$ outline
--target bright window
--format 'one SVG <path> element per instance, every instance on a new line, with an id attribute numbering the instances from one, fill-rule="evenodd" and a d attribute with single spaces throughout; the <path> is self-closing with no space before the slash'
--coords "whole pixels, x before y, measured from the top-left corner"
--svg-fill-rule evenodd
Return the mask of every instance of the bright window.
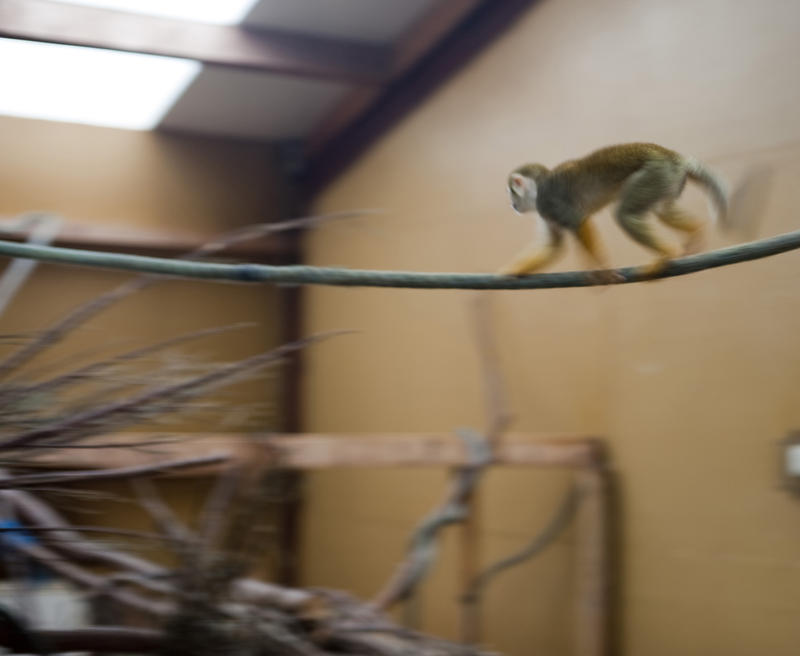
<path id="1" fill-rule="evenodd" d="M 0 38 L 0 114 L 49 120 L 83 123 L 104 126 L 144 130 L 154 128 L 200 70 L 201 66 L 197 61 Z"/>
<path id="2" fill-rule="evenodd" d="M 143 14 L 155 15 L 186 20 L 219 24 L 235 24 L 241 21 L 257 0 L 55 0 L 69 4 L 77 4 Z"/>

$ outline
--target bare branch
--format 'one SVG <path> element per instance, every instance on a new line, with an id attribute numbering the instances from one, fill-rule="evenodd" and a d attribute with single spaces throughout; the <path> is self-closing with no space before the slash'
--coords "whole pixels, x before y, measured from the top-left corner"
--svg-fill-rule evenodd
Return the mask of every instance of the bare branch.
<path id="1" fill-rule="evenodd" d="M 132 350 L 102 361 L 94 362 L 45 381 L 26 386 L 20 386 L 19 393 L 27 394 L 40 392 L 45 390 L 52 391 L 62 386 L 83 378 L 94 376 L 115 365 L 144 357 L 160 350 L 164 350 L 189 341 L 209 336 L 218 335 L 228 331 L 239 330 L 257 325 L 253 323 L 240 323 L 224 326 L 204 329 L 185 334 Z"/>
<path id="2" fill-rule="evenodd" d="M 485 437 L 470 431 L 457 431 L 457 435 L 463 440 L 470 455 L 471 463 L 457 471 L 443 503 L 426 518 L 415 530 L 406 558 L 397 568 L 393 576 L 371 603 L 377 608 L 383 610 L 408 597 L 423 579 L 436 556 L 436 540 L 439 530 L 449 524 L 467 521 L 472 511 L 474 491 L 486 466 L 492 462 L 497 444 L 511 420 L 491 328 L 490 311 L 490 299 L 483 294 L 475 298 L 473 306 L 476 332 L 476 344 L 483 372 L 484 390 L 486 400 L 487 426 Z"/>
<path id="3" fill-rule="evenodd" d="M 214 548 L 232 519 L 229 510 L 230 505 L 238 490 L 239 480 L 243 471 L 243 467 L 234 467 L 220 472 L 214 485 L 205 502 L 199 521 L 199 530 L 201 549 L 207 551 Z"/>
<path id="4" fill-rule="evenodd" d="M 120 567 L 146 578 L 163 578 L 169 574 L 169 570 L 139 557 L 105 547 L 84 539 L 74 531 L 67 521 L 49 505 L 27 492 L 19 490 L 2 490 L 0 496 L 10 501 L 28 525 L 54 527 L 64 527 L 61 532 L 54 532 L 50 535 L 58 540 L 52 544 L 53 548 L 76 559 Z M 239 579 L 233 582 L 232 591 L 234 599 L 247 603 L 272 606 L 289 611 L 294 611 L 310 603 L 316 595 L 308 591 L 289 588 L 252 579 Z"/>
<path id="5" fill-rule="evenodd" d="M 492 297 L 485 293 L 477 294 L 474 303 L 474 319 L 476 346 L 481 366 L 487 418 L 486 438 L 491 443 L 493 453 L 501 436 L 507 430 L 513 419 L 513 415 L 510 410 L 496 347 L 496 341 L 491 319 L 492 303 Z"/>
<path id="6" fill-rule="evenodd" d="M 70 530 L 76 533 L 89 534 L 102 534 L 115 536 L 136 538 L 150 541 L 171 540 L 157 533 L 151 532 L 100 526 L 82 525 L 71 525 Z M 57 535 L 64 531 L 63 526 L 0 526 L 0 535 L 6 533 L 47 533 L 56 534 L 56 540 L 59 539 Z"/>
<path id="7" fill-rule="evenodd" d="M 11 372 L 27 362 L 41 351 L 56 343 L 73 330 L 108 307 L 134 293 L 139 291 L 163 279 L 153 275 L 159 272 L 142 272 L 146 274 L 134 278 L 74 309 L 30 342 L 0 361 L 0 378 L 4 378 Z M 190 252 L 178 260 L 164 260 L 177 263 L 181 260 L 205 258 L 222 251 L 236 244 L 272 234 L 281 231 L 303 229 L 331 219 L 337 219 L 375 212 L 367 210 L 363 211 L 342 212 L 296 219 L 273 223 L 264 223 L 242 228 L 221 236 Z M 5 254 L 2 250 L 12 242 L 0 241 L 0 254 Z M 42 259 L 29 254 L 19 256 L 31 259 Z M 47 248 L 43 246 L 28 245 L 33 248 Z"/>
<path id="8" fill-rule="evenodd" d="M 309 345 L 339 332 L 314 336 L 283 345 L 264 353 L 249 357 L 243 360 L 219 366 L 208 373 L 175 383 L 153 387 L 128 397 L 80 412 L 75 413 L 64 419 L 55 421 L 6 438 L 0 442 L 0 450 L 9 450 L 22 447 L 45 446 L 48 439 L 63 437 L 66 432 L 75 430 L 92 431 L 101 430 L 101 422 L 133 411 L 149 403 L 161 403 L 167 400 L 185 398 L 185 395 L 197 393 L 237 375 L 282 361 L 285 356 Z"/>
<path id="9" fill-rule="evenodd" d="M 13 549 L 23 554 L 65 578 L 80 586 L 96 592 L 102 592 L 116 601 L 136 610 L 142 612 L 160 617 L 166 617 L 171 611 L 171 605 L 141 596 L 128 591 L 115 589 L 105 577 L 94 574 L 85 569 L 67 561 L 48 548 L 43 546 L 14 540 L 3 542 L 6 548 Z"/>
<path id="10" fill-rule="evenodd" d="M 229 456 L 225 454 L 211 455 L 122 468 L 71 472 L 67 471 L 48 473 L 19 475 L 0 479 L 0 489 L 34 487 L 42 485 L 71 483 L 112 479 L 117 480 L 156 474 L 181 469 L 200 467 L 222 463 L 228 460 Z"/>
<path id="11" fill-rule="evenodd" d="M 158 576 L 166 573 L 165 569 L 135 556 L 103 547 L 85 539 L 78 533 L 72 530 L 72 526 L 56 511 L 52 507 L 28 492 L 20 490 L 0 490 L 0 497 L 10 502 L 30 527 L 60 527 L 62 531 L 54 531 L 49 535 L 55 542 L 52 546 L 59 551 L 79 560 L 106 564 L 132 571 L 145 576 Z"/>
<path id="12" fill-rule="evenodd" d="M 524 547 L 519 551 L 491 565 L 478 575 L 471 583 L 463 596 L 463 601 L 472 604 L 477 604 L 483 591 L 488 584 L 496 575 L 505 570 L 520 564 L 536 556 L 554 541 L 566 527 L 574 516 L 580 501 L 581 493 L 577 486 L 572 485 L 569 489 L 558 508 L 545 527 Z"/>
<path id="13" fill-rule="evenodd" d="M 436 556 L 436 538 L 440 529 L 450 524 L 462 521 L 468 513 L 466 502 L 486 465 L 491 462 L 491 450 L 489 444 L 481 435 L 462 429 L 456 433 L 464 442 L 471 455 L 471 463 L 457 472 L 442 504 L 429 514 L 416 528 L 412 537 L 405 560 L 400 563 L 389 581 L 371 602 L 376 609 L 385 610 L 395 603 L 407 598 L 424 577 Z"/>
<path id="14" fill-rule="evenodd" d="M 179 553 L 183 553 L 197 542 L 197 538 L 175 514 L 166 502 L 162 498 L 154 484 L 149 480 L 142 478 L 133 478 L 131 484 L 137 495 L 140 504 L 147 512 L 162 535 L 173 542 Z"/>
<path id="15" fill-rule="evenodd" d="M 129 653 L 134 654 L 159 652 L 163 646 L 164 636 L 162 632 L 156 630 L 136 628 L 104 626 L 65 630 L 44 629 L 28 630 L 36 642 L 44 646 L 50 653 L 74 652 L 111 653 Z M 11 647 L 8 636 L 0 629 L 0 644 Z"/>

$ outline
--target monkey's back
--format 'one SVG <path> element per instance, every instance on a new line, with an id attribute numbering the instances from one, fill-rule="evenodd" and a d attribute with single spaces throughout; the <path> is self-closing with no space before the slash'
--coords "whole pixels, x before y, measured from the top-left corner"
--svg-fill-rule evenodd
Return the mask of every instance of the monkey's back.
<path id="1" fill-rule="evenodd" d="M 679 164 L 683 159 L 677 152 L 652 143 L 630 143 L 610 146 L 597 150 L 582 158 L 564 162 L 553 169 L 545 183 L 541 185 L 536 207 L 545 218 L 549 215 L 558 222 L 573 227 L 588 214 L 595 212 L 613 200 L 624 182 L 634 173 L 650 162 L 661 159 Z M 557 202 L 561 207 L 557 208 L 552 205 Z"/>

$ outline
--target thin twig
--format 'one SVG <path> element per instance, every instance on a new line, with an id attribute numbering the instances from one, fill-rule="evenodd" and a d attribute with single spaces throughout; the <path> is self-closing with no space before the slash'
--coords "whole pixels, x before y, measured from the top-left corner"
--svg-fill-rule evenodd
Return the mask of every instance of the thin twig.
<path id="1" fill-rule="evenodd" d="M 38 212 L 31 212 L 22 215 L 10 223 L 4 222 L 3 231 L 9 230 L 11 225 L 15 229 L 26 228 L 31 225 L 31 230 L 27 240 L 28 244 L 45 245 L 50 245 L 55 238 L 61 226 L 61 218 L 57 215 Z M 8 266 L 0 279 L 0 316 L 2 314 L 21 289 L 37 265 L 36 261 L 15 259 Z"/>
<path id="2" fill-rule="evenodd" d="M 165 569 L 136 556 L 102 546 L 83 538 L 79 533 L 72 530 L 72 526 L 52 507 L 29 492 L 14 489 L 0 491 L 0 496 L 10 502 L 29 527 L 61 527 L 62 531 L 54 531 L 47 537 L 53 540 L 52 546 L 60 552 L 78 560 L 104 564 L 122 568 L 144 576 L 160 576 L 166 574 Z"/>
<path id="3" fill-rule="evenodd" d="M 501 436 L 506 431 L 513 420 L 513 414 L 510 410 L 502 374 L 491 317 L 492 309 L 492 297 L 485 293 L 479 293 L 474 300 L 474 319 L 476 346 L 481 366 L 487 421 L 486 436 L 494 451 Z"/>
<path id="4" fill-rule="evenodd" d="M 115 536 L 137 538 L 150 541 L 167 541 L 171 539 L 156 533 L 131 529 L 126 529 L 98 526 L 76 525 L 71 525 L 69 530 L 79 533 L 92 534 L 102 534 Z M 0 535 L 7 533 L 62 533 L 65 529 L 61 526 L 27 526 L 4 526 L 0 527 Z"/>
<path id="5" fill-rule="evenodd" d="M 327 267 L 205 263 L 170 259 L 52 247 L 34 246 L 9 242 L 0 242 L 0 255 L 28 258 L 65 264 L 129 271 L 158 275 L 221 281 L 374 287 L 455 289 L 503 289 L 510 290 L 583 287 L 607 285 L 609 279 L 617 280 L 613 284 L 632 283 L 677 276 L 762 258 L 800 248 L 800 230 L 778 236 L 672 260 L 661 270 L 654 274 L 647 267 L 631 266 L 612 270 L 615 276 L 599 275 L 597 271 L 579 271 L 544 273 L 518 277 L 476 273 L 427 273 L 403 271 L 362 270 Z M 0 365 L 0 374 L 4 373 L 5 365 Z"/>
<path id="6" fill-rule="evenodd" d="M 134 278 L 74 309 L 40 334 L 34 339 L 12 353 L 0 362 L 0 378 L 4 378 L 11 372 L 27 362 L 41 351 L 59 341 L 70 332 L 111 305 L 161 280 L 153 275 L 160 272 L 139 270 L 143 275 Z M 374 211 L 360 211 L 342 212 L 296 219 L 273 223 L 259 224 L 242 228 L 217 238 L 190 252 L 178 260 L 164 260 L 176 263 L 188 259 L 201 259 L 225 250 L 235 244 L 287 230 L 308 228 L 324 221 L 372 213 Z M 9 255 L 4 249 L 13 243 L 0 240 L 0 255 Z M 45 259 L 29 253 L 20 256 L 31 259 L 40 260 Z M 27 245 L 33 248 L 49 248 L 44 246 Z"/>
<path id="7" fill-rule="evenodd" d="M 30 493 L 20 490 L 2 490 L 0 495 L 11 502 L 28 525 L 56 527 L 62 527 L 62 532 L 53 531 L 50 537 L 58 537 L 51 547 L 76 559 L 119 567 L 147 578 L 164 577 L 170 575 L 167 569 L 139 557 L 123 552 L 117 551 L 82 538 L 61 515 L 50 506 Z M 235 599 L 243 602 L 261 605 L 270 605 L 292 612 L 310 603 L 315 594 L 305 590 L 289 588 L 253 579 L 238 579 L 233 583 L 232 590 Z"/>
<path id="8" fill-rule="evenodd" d="M 380 610 L 385 610 L 395 603 L 408 598 L 425 576 L 436 556 L 436 540 L 439 530 L 449 524 L 468 521 L 474 509 L 474 492 L 483 472 L 493 459 L 495 446 L 511 420 L 491 328 L 490 311 L 490 300 L 484 294 L 475 299 L 473 307 L 476 331 L 476 344 L 482 369 L 486 402 L 487 426 L 485 435 L 481 436 L 471 431 L 457 431 L 458 436 L 463 440 L 470 456 L 470 464 L 456 471 L 444 501 L 422 521 L 415 530 L 405 559 L 395 570 L 392 577 L 372 601 L 373 606 Z"/>
<path id="9" fill-rule="evenodd" d="M 199 531 L 200 547 L 202 551 L 210 551 L 217 545 L 226 527 L 231 521 L 230 506 L 238 490 L 240 479 L 243 469 L 240 465 L 220 472 L 211 491 L 208 495 L 202 510 L 199 521 Z"/>
<path id="10" fill-rule="evenodd" d="M 196 339 L 222 334 L 226 332 L 256 326 L 251 322 L 246 322 L 229 325 L 204 329 L 188 333 L 129 351 L 112 357 L 108 359 L 88 364 L 50 379 L 27 386 L 19 386 L 19 394 L 26 394 L 36 393 L 46 390 L 51 392 L 55 389 L 80 379 L 96 375 L 109 367 L 125 362 L 141 358 L 156 352 Z"/>
<path id="11" fill-rule="evenodd" d="M 6 541 L 4 545 L 21 553 L 50 569 L 61 576 L 84 588 L 94 591 L 102 591 L 116 601 L 142 612 L 160 617 L 166 617 L 171 611 L 171 605 L 163 602 L 144 597 L 128 591 L 109 588 L 106 577 L 100 576 L 63 559 L 48 548 L 41 545 L 16 541 Z"/>
<path id="12" fill-rule="evenodd" d="M 517 552 L 500 560 L 488 567 L 477 576 L 468 587 L 462 598 L 465 603 L 477 604 L 484 589 L 493 578 L 502 571 L 520 564 L 536 556 L 554 541 L 568 525 L 574 516 L 580 501 L 581 493 L 576 485 L 569 488 L 557 510 L 543 529 L 527 545 Z"/>
<path id="13" fill-rule="evenodd" d="M 140 504 L 150 516 L 160 533 L 174 544 L 181 555 L 197 543 L 197 538 L 175 514 L 167 503 L 162 498 L 154 484 L 150 480 L 136 477 L 129 482 L 135 491 Z"/>
<path id="14" fill-rule="evenodd" d="M 492 453 L 488 443 L 483 436 L 467 430 L 461 430 L 456 433 L 463 440 L 470 455 L 470 464 L 460 469 L 453 479 L 443 502 L 424 519 L 416 528 L 409 545 L 407 556 L 396 568 L 391 578 L 374 598 L 370 604 L 377 610 L 385 610 L 395 603 L 408 597 L 423 579 L 434 559 L 437 551 L 436 539 L 441 528 L 463 520 L 468 512 L 465 503 L 475 486 L 485 466 L 491 462 Z"/>
<path id="15" fill-rule="evenodd" d="M 102 480 L 120 480 L 182 469 L 199 467 L 217 464 L 227 461 L 231 456 L 223 453 L 142 465 L 112 469 L 80 471 L 67 471 L 48 473 L 18 475 L 0 479 L 0 489 L 27 488 L 56 483 L 61 484 Z"/>
<path id="16" fill-rule="evenodd" d="M 128 397 L 103 405 L 89 409 L 6 438 L 0 441 L 0 450 L 8 450 L 22 447 L 45 446 L 48 439 L 63 437 L 66 432 L 73 430 L 96 431 L 104 429 L 99 420 L 106 420 L 135 410 L 150 403 L 159 403 L 169 399 L 182 398 L 186 395 L 208 388 L 234 376 L 282 361 L 285 356 L 329 336 L 344 333 L 340 332 L 314 336 L 283 345 L 269 351 L 235 362 L 219 366 L 208 373 L 175 383 L 150 388 Z"/>

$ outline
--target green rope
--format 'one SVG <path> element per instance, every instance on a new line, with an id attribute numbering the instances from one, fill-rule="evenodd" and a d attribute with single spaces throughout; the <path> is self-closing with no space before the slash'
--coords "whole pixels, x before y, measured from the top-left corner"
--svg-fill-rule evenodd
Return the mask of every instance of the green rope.
<path id="1" fill-rule="evenodd" d="M 471 273 L 432 273 L 349 269 L 305 266 L 278 266 L 254 264 L 228 264 L 199 262 L 34 245 L 0 241 L 0 255 L 60 263 L 152 274 L 212 280 L 282 284 L 305 284 L 374 287 L 461 289 L 534 289 L 595 286 L 605 284 L 583 271 L 544 273 L 517 278 L 493 274 Z M 616 269 L 622 284 L 676 276 L 761 258 L 800 248 L 800 230 L 778 236 L 673 260 L 656 275 L 645 275 L 638 266 Z"/>

